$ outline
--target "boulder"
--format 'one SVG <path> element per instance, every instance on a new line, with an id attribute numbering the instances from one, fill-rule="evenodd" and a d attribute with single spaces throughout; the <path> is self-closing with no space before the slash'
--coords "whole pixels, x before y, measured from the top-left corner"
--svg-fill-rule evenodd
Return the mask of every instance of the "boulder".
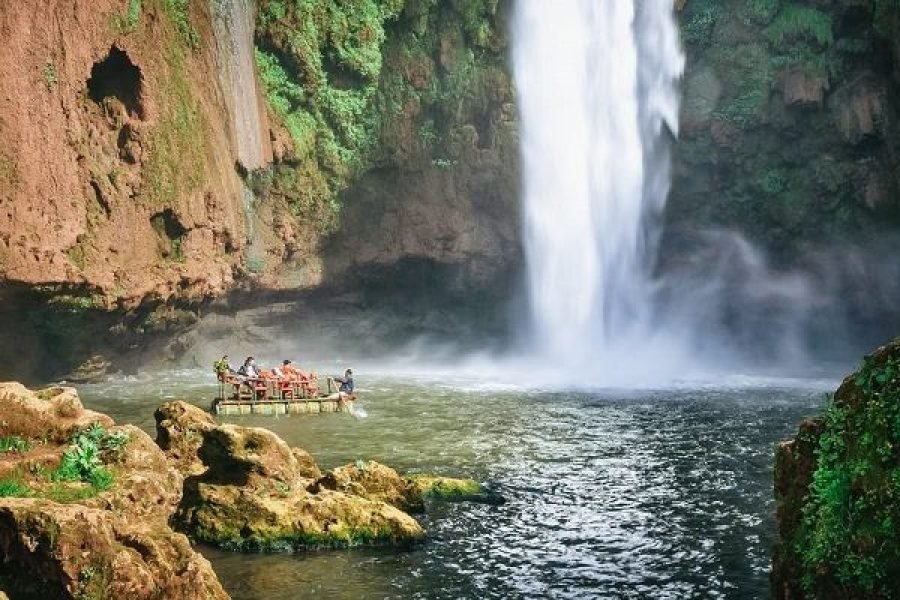
<path id="1" fill-rule="evenodd" d="M 425 475 L 412 475 L 405 479 L 410 494 L 422 504 L 426 500 L 435 500 L 455 502 L 464 501 L 471 501 L 492 504 L 503 504 L 503 498 L 498 494 L 489 490 L 473 479 L 462 479 Z"/>
<path id="2" fill-rule="evenodd" d="M 0 572 L 14 597 L 18 594 L 66 599 L 89 598 L 170 599 L 228 599 L 207 560 L 192 550 L 186 537 L 176 533 L 163 524 L 148 525 L 138 520 L 125 518 L 110 511 L 76 505 L 64 505 L 41 499 L 0 499 Z"/>
<path id="3" fill-rule="evenodd" d="M 424 538 L 424 531 L 414 518 L 384 503 L 329 490 L 320 490 L 314 493 L 302 488 L 271 492 L 233 485 L 218 485 L 190 479 L 186 483 L 184 503 L 174 519 L 176 525 L 195 539 L 226 548 L 247 551 L 287 551 L 301 548 L 346 547 L 368 544 L 401 544 Z"/>
<path id="4" fill-rule="evenodd" d="M 499 495 L 488 490 L 475 480 L 425 475 L 416 475 L 401 477 L 394 469 L 373 461 L 365 462 L 360 461 L 331 470 L 317 481 L 312 489 L 330 489 L 372 500 L 384 502 L 406 512 L 424 512 L 426 500 L 433 501 L 470 501 L 490 503 L 499 503 L 503 501 Z"/>
<path id="5" fill-rule="evenodd" d="M 191 404 L 180 401 L 163 403 L 154 413 L 157 435 L 156 442 L 170 460 L 174 462 L 179 471 L 185 475 L 199 474 L 204 471 L 205 467 L 198 457 L 198 452 L 202 442 L 201 432 L 217 427 L 215 420 L 209 413 Z"/>
<path id="6" fill-rule="evenodd" d="M 0 580 L 14 597 L 91 598 L 227 598 L 208 562 L 192 550 L 186 537 L 173 531 L 167 522 L 182 498 L 183 478 L 145 431 L 133 426 L 116 426 L 108 416 L 84 409 L 74 389 L 57 387 L 33 393 L 19 384 L 0 384 L 0 412 L 3 416 L 2 434 L 22 438 L 17 450 L 0 454 L 0 478 L 9 497 L 0 498 Z"/>
<path id="7" fill-rule="evenodd" d="M 421 494 L 414 493 L 403 478 L 394 469 L 373 461 L 352 463 L 335 469 L 327 473 L 316 482 L 316 486 L 320 489 L 334 490 L 372 500 L 384 502 L 406 512 L 423 511 Z"/>
<path id="8" fill-rule="evenodd" d="M 34 392 L 15 382 L 0 382 L 0 436 L 17 435 L 27 439 L 38 439 L 59 443 L 66 443 L 76 431 L 96 422 L 109 428 L 113 423 L 113 419 L 103 414 L 84 409 L 75 389 L 66 387 L 54 387 Z"/>
<path id="9" fill-rule="evenodd" d="M 232 425 L 215 425 L 180 403 L 170 403 L 157 410 L 159 438 L 186 475 L 183 498 L 173 519 L 175 526 L 196 539 L 228 548 L 252 551 L 407 542 L 423 538 L 424 532 L 415 519 L 385 502 L 316 485 L 323 473 L 306 450 L 290 447 L 274 433 L 265 429 Z M 199 440 L 182 443 L 183 431 L 193 431 Z M 403 481 L 390 469 L 401 486 Z"/>

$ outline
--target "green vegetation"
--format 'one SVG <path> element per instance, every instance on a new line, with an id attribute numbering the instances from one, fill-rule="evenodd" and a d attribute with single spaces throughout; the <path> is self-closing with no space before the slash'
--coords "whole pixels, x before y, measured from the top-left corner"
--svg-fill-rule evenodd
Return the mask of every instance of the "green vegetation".
<path id="1" fill-rule="evenodd" d="M 900 358 L 895 348 L 893 352 L 879 358 L 868 357 L 847 392 L 831 402 L 827 409 L 824 430 L 819 440 L 816 469 L 804 509 L 803 520 L 795 541 L 795 550 L 802 563 L 806 591 L 813 597 L 822 581 L 834 580 L 853 597 L 891 597 L 900 576 L 900 464 L 896 452 L 900 445 Z"/>
<path id="2" fill-rule="evenodd" d="M 113 481 L 113 476 L 103 465 L 103 459 L 118 456 L 129 440 L 127 433 L 119 432 L 108 432 L 104 427 L 95 423 L 88 428 L 79 432 L 73 437 L 71 449 L 64 452 L 61 462 L 57 470 L 51 476 L 54 481 L 82 481 L 90 484 L 92 488 L 101 491 L 108 489 Z"/>
<path id="3" fill-rule="evenodd" d="M 42 70 L 42 78 L 48 90 L 55 88 L 58 82 L 58 75 L 56 67 L 54 63 L 50 61 L 48 61 Z"/>
<path id="4" fill-rule="evenodd" d="M 139 24 L 142 8 L 141 0 L 129 0 L 126 15 L 117 14 L 113 15 L 113 29 L 120 34 L 127 34 L 136 30 Z"/>
<path id="5" fill-rule="evenodd" d="M 23 453 L 28 451 L 31 447 L 30 443 L 22 437 L 14 435 L 9 435 L 5 436 L 0 436 L 0 454 L 8 453 L 12 452 L 17 453 Z"/>
<path id="6" fill-rule="evenodd" d="M 778 12 L 780 7 L 780 0 L 747 0 L 743 7 L 744 14 L 748 18 L 750 22 L 763 25 L 770 23 Z"/>
<path id="7" fill-rule="evenodd" d="M 204 140 L 205 124 L 196 100 L 193 96 L 183 49 L 173 45 L 169 50 L 167 58 L 168 76 L 161 94 L 167 101 L 162 110 L 161 118 L 152 133 L 148 144 L 149 156 L 145 168 L 145 196 L 152 205 L 173 205 L 177 198 L 198 188 L 204 179 Z"/>
<path id="8" fill-rule="evenodd" d="M 767 31 L 770 40 L 777 46 L 783 46 L 787 43 L 799 40 L 813 41 L 822 47 L 827 47 L 834 43 L 831 18 L 828 14 L 814 8 L 793 4 L 783 7 Z"/>
<path id="9" fill-rule="evenodd" d="M 31 494 L 31 490 L 20 481 L 12 479 L 0 480 L 0 498 L 8 497 L 19 498 L 29 497 Z"/>
<path id="10" fill-rule="evenodd" d="M 163 0 L 163 4 L 164 12 L 175 25 L 182 40 L 186 45 L 192 49 L 198 49 L 200 40 L 199 35 L 191 23 L 189 10 L 190 0 Z M 132 0 L 133 3 L 138 0 Z"/>
<path id="11" fill-rule="evenodd" d="M 114 482 L 114 474 L 103 465 L 120 459 L 129 438 L 128 433 L 117 431 L 112 433 L 96 423 L 74 434 L 70 448 L 63 453 L 59 466 L 51 472 L 44 464 L 34 462 L 22 465 L 0 482 L 0 497 L 35 497 L 46 498 L 63 503 L 83 501 L 111 488 Z M 15 436 L 7 436 L 0 441 L 15 451 L 21 452 L 27 449 L 27 441 Z"/>
<path id="12" fill-rule="evenodd" d="M 781 193 L 787 188 L 788 180 L 787 175 L 784 170 L 778 169 L 768 169 L 763 172 L 757 181 L 757 186 L 762 193 L 770 195 L 775 195 Z"/>
<path id="13" fill-rule="evenodd" d="M 731 48 L 722 50 L 721 62 L 728 72 L 731 79 L 727 83 L 727 91 L 715 112 L 716 116 L 743 128 L 748 128 L 761 122 L 765 115 L 774 82 L 774 71 L 766 48 L 760 44 L 752 43 L 731 46 Z"/>
<path id="14" fill-rule="evenodd" d="M 713 30 L 721 15 L 721 8 L 719 0 L 691 0 L 687 5 L 682 21 L 681 30 L 685 43 L 706 46 L 711 42 Z"/>
<path id="15" fill-rule="evenodd" d="M 405 160 L 417 157 L 421 166 L 429 166 L 434 150 L 451 144 L 457 127 L 473 122 L 472 113 L 486 111 L 492 100 L 509 90 L 503 53 L 505 42 L 502 29 L 494 25 L 498 0 L 459 0 L 443 3 L 413 0 L 264 0 L 259 4 L 256 57 L 257 67 L 274 123 L 283 125 L 292 146 L 278 165 L 267 173 L 254 174 L 257 196 L 262 202 L 282 201 L 313 233 L 329 232 L 337 222 L 339 195 L 351 179 L 398 154 Z M 434 168 L 453 166 L 456 156 L 446 147 Z"/>

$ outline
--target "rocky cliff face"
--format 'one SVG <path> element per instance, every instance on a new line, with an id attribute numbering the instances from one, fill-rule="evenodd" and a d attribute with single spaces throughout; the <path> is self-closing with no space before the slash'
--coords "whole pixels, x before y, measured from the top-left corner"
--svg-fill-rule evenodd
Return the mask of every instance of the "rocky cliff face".
<path id="1" fill-rule="evenodd" d="M 5 41 L 0 52 L 0 238 L 0 275 L 5 281 L 45 287 L 49 292 L 72 287 L 98 307 L 133 306 L 150 298 L 198 298 L 223 293 L 233 282 L 233 269 L 240 264 L 245 228 L 234 150 L 223 95 L 218 85 L 207 4 L 166 0 L 100 1 L 59 0 L 34 6 L 6 2 L 0 9 L 0 27 Z"/>
<path id="2" fill-rule="evenodd" d="M 777 546 L 773 561 L 772 584 L 773 597 L 781 599 L 816 598 L 894 598 L 900 593 L 900 547 L 898 543 L 900 463 L 896 449 L 900 441 L 900 339 L 868 355 L 859 370 L 845 379 L 830 401 L 824 418 L 802 423 L 796 439 L 781 443 L 777 449 L 774 486 L 777 505 Z"/>
<path id="3" fill-rule="evenodd" d="M 356 0 L 262 0 L 256 4 L 254 44 L 263 163 L 241 164 L 232 100 L 220 74 L 224 61 L 209 3 L 180 0 L 56 0 L 32 9 L 9 3 L 0 8 L 0 25 L 7 41 L 0 50 L 0 335 L 0 366 L 25 358 L 35 377 L 58 375 L 97 352 L 122 356 L 193 326 L 204 303 L 237 288 L 338 292 L 355 307 L 398 305 L 404 319 L 420 305 L 458 311 L 503 328 L 498 312 L 513 295 L 521 258 L 517 119 L 508 56 L 509 0 Z M 887 0 L 820 0 L 809 5 L 783 0 L 676 1 L 688 57 L 682 118 L 662 255 L 677 261 L 700 228 L 737 228 L 775 254 L 780 263 L 834 238 L 856 242 L 896 229 L 900 214 L 897 198 L 900 9 Z M 170 357 L 184 350 L 181 340 L 168 348 Z"/>
<path id="4" fill-rule="evenodd" d="M 879 0 L 840 0 L 806 3 L 771 0 L 731 2 L 688 0 L 679 16 L 688 58 L 684 87 L 681 136 L 675 150 L 675 176 L 667 215 L 672 233 L 712 226 L 740 230 L 782 261 L 826 240 L 860 241 L 900 223 L 898 164 L 900 100 L 900 11 L 895 3 Z"/>
<path id="5" fill-rule="evenodd" d="M 276 161 L 271 168 L 254 176 L 261 196 L 282 206 L 278 213 L 299 217 L 290 227 L 306 231 L 297 242 L 274 249 L 276 265 L 284 254 L 301 257 L 325 233 L 331 233 L 323 257 L 323 280 L 339 288 L 345 275 L 384 280 L 385 272 L 402 277 L 404 261 L 454 270 L 465 287 L 484 287 L 518 261 L 518 150 L 513 89 L 505 58 L 508 4 L 490 0 L 472 0 L 438 3 L 415 0 L 384 2 L 364 1 L 349 6 L 337 2 L 287 3 L 272 0 L 261 3 L 257 35 L 257 57 L 270 109 Z"/>

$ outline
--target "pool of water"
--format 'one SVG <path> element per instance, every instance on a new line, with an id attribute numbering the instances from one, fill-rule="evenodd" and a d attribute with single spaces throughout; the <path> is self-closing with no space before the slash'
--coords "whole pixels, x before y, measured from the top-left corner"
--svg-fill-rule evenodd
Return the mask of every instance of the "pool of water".
<path id="1" fill-rule="evenodd" d="M 429 534 L 426 542 L 405 550 L 361 549 L 277 555 L 240 555 L 202 548 L 234 599 L 359 598 L 767 598 L 770 554 L 774 542 L 773 455 L 775 443 L 792 435 L 801 419 L 821 412 L 824 391 L 834 382 L 776 382 L 683 386 L 667 390 L 558 392 L 386 376 L 358 377 L 362 395 L 360 415 L 336 414 L 281 417 L 229 417 L 233 422 L 270 428 L 292 444 L 309 450 L 325 469 L 359 459 L 374 459 L 408 473 L 418 472 L 473 477 L 496 488 L 507 499 L 503 505 L 436 504 L 422 520 Z M 153 432 L 152 410 L 164 399 L 182 399 L 207 407 L 217 388 L 203 372 L 177 372 L 168 377 L 119 381 L 79 388 L 86 405 Z"/>

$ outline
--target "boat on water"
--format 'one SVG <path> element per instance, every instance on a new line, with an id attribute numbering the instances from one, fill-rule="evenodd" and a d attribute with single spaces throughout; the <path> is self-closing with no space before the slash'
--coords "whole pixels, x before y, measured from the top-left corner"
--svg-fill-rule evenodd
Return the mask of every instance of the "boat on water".
<path id="1" fill-rule="evenodd" d="M 219 395 L 212 401 L 211 412 L 217 415 L 245 415 L 249 414 L 280 415 L 350 412 L 356 399 L 356 395 L 337 392 L 331 379 L 328 380 L 328 395 L 320 395 L 316 380 L 288 380 L 275 378 L 246 379 L 227 375 L 219 379 Z"/>

